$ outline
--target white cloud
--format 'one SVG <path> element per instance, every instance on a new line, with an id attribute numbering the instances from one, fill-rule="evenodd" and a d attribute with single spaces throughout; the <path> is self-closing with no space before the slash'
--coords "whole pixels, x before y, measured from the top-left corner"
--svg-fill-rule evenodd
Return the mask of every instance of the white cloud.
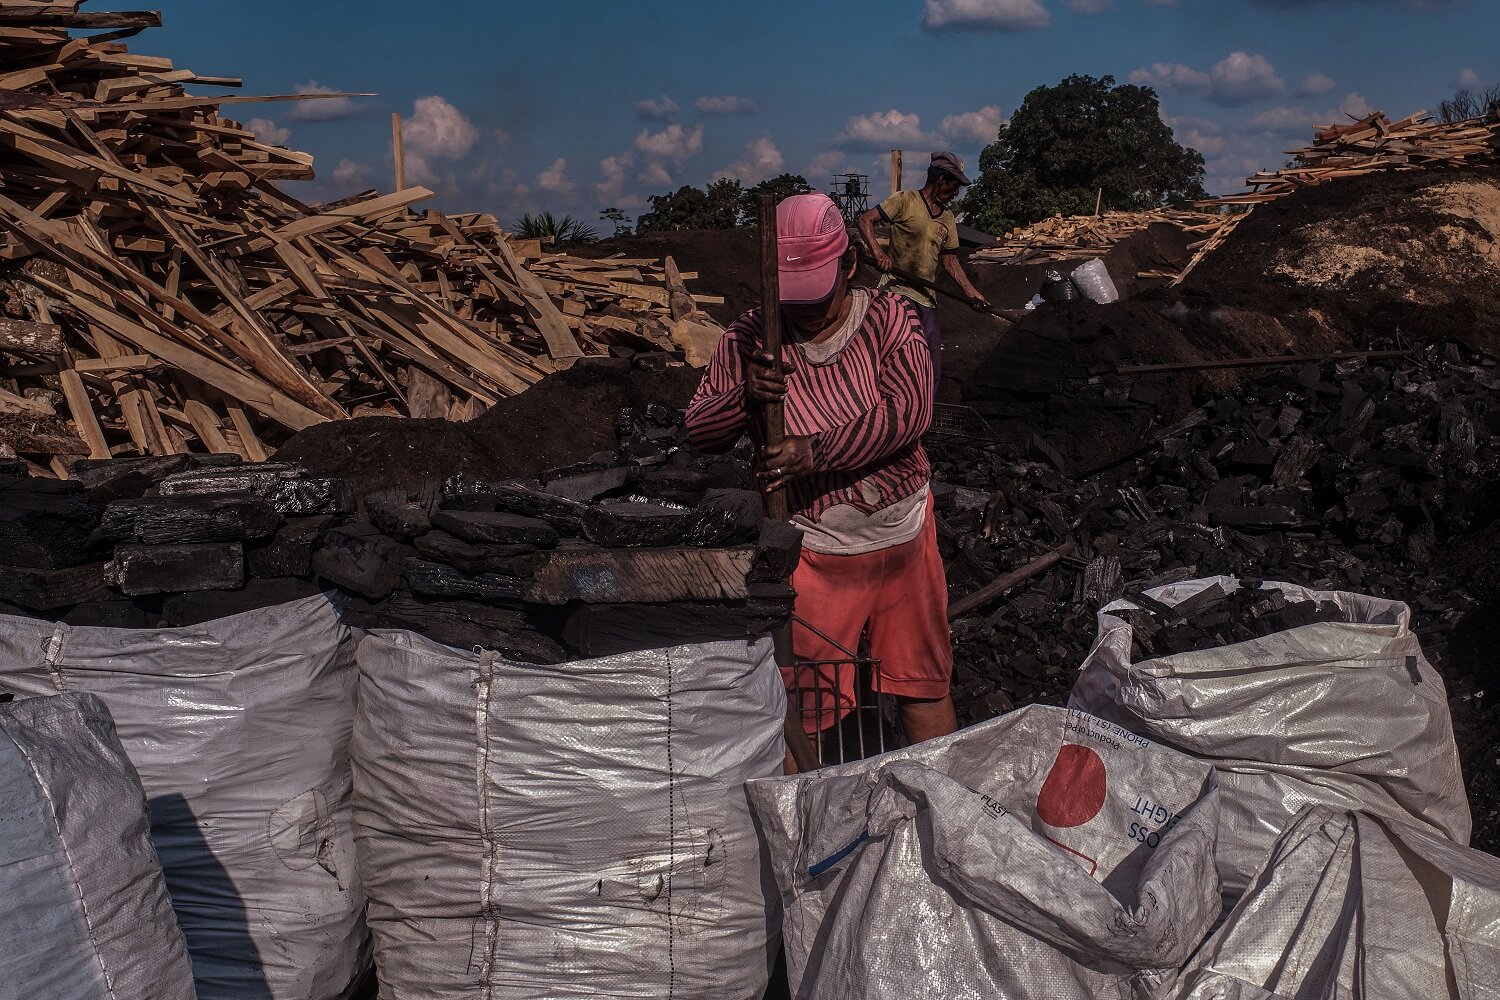
<path id="1" fill-rule="evenodd" d="M 1452 84 L 1455 90 L 1465 89 L 1472 90 L 1479 90 L 1485 87 L 1483 80 L 1474 69 L 1465 67 L 1460 72 Z"/>
<path id="2" fill-rule="evenodd" d="M 659 99 L 650 99 L 638 101 L 635 105 L 636 114 L 642 120 L 662 122 L 675 122 L 680 109 L 676 102 L 666 95 L 662 95 Z"/>
<path id="3" fill-rule="evenodd" d="M 1304 76 L 1297 86 L 1297 96 L 1306 97 L 1322 96 L 1333 91 L 1337 84 L 1332 78 L 1321 72 L 1315 71 Z"/>
<path id="4" fill-rule="evenodd" d="M 894 109 L 887 112 L 879 112 L 849 118 L 843 131 L 833 138 L 834 143 L 848 149 L 867 150 L 902 148 L 930 148 L 933 144 L 933 139 L 921 130 L 919 116 Z"/>
<path id="5" fill-rule="evenodd" d="M 594 185 L 593 191 L 598 202 L 606 207 L 618 206 L 624 197 L 628 171 L 634 162 L 634 155 L 627 152 L 619 155 L 606 158 L 600 162 L 600 181 Z"/>
<path id="6" fill-rule="evenodd" d="M 756 103 L 750 98 L 731 95 L 719 95 L 698 97 L 694 103 L 696 110 L 705 115 L 723 115 L 754 114 L 757 109 Z"/>
<path id="7" fill-rule="evenodd" d="M 503 129 L 497 128 L 493 130 L 493 136 L 498 145 L 504 146 L 510 143 L 512 137 L 511 134 Z"/>
<path id="8" fill-rule="evenodd" d="M 266 144 L 278 146 L 285 146 L 290 136 L 290 129 L 283 127 L 279 127 L 271 120 L 257 117 L 249 120 L 245 127 L 254 134 L 257 140 Z"/>
<path id="9" fill-rule="evenodd" d="M 414 105 L 414 112 L 403 126 L 404 151 L 407 180 L 411 183 L 424 183 L 436 178 L 436 166 L 439 161 L 461 159 L 469 154 L 479 137 L 478 130 L 467 117 L 443 97 L 434 95 L 418 98 Z"/>
<path id="10" fill-rule="evenodd" d="M 336 97 L 294 103 L 285 116 L 290 119 L 300 121 L 327 121 L 344 119 L 362 114 L 369 110 L 368 106 L 359 104 L 347 97 Z M 293 92 L 297 94 L 330 94 L 339 93 L 340 89 L 323 85 L 314 80 L 296 85 Z"/>
<path id="11" fill-rule="evenodd" d="M 784 156 L 769 136 L 761 136 L 746 143 L 744 154 L 736 161 L 715 174 L 715 179 L 732 178 L 738 179 L 749 186 L 784 172 L 785 168 Z"/>
<path id="12" fill-rule="evenodd" d="M 1086 15 L 1103 13 L 1112 10 L 1114 6 L 1113 0 L 1065 0 L 1066 5 L 1072 12 Z"/>
<path id="13" fill-rule="evenodd" d="M 1364 97 L 1356 92 L 1352 92 L 1345 96 L 1338 106 L 1338 112 L 1353 119 L 1361 119 L 1373 113 L 1376 109 L 1368 103 Z"/>
<path id="14" fill-rule="evenodd" d="M 1128 77 L 1129 83 L 1178 92 L 1191 93 L 1207 91 L 1213 82 L 1210 75 L 1179 63 L 1155 63 L 1150 66 L 1134 70 Z"/>
<path id="15" fill-rule="evenodd" d="M 1051 23 L 1051 14 L 1039 0 L 924 0 L 922 24 L 928 31 L 957 30 L 968 28 L 999 31 L 1019 31 L 1049 27 Z"/>
<path id="16" fill-rule="evenodd" d="M 641 183 L 657 188 L 672 188 L 675 184 L 674 177 L 666 165 L 660 161 L 653 160 L 646 162 L 637 178 Z"/>
<path id="17" fill-rule="evenodd" d="M 1214 66 L 1210 72 L 1212 78 L 1209 99 L 1221 105 L 1231 107 L 1240 106 L 1284 94 L 1286 90 L 1284 82 L 1277 76 L 1273 66 L 1261 55 L 1236 51 Z"/>
<path id="18" fill-rule="evenodd" d="M 654 133 L 644 130 L 638 135 L 634 143 L 636 149 L 648 156 L 668 160 L 679 164 L 702 150 L 704 129 L 700 124 L 689 130 L 680 124 L 671 124 L 661 131 Z"/>
<path id="19" fill-rule="evenodd" d="M 536 177 L 537 188 L 550 195 L 565 199 L 577 198 L 578 190 L 577 185 L 566 176 L 566 159 L 560 157 Z"/>
<path id="20" fill-rule="evenodd" d="M 944 140 L 953 145 L 970 147 L 987 145 L 995 141 L 1004 118 L 1000 107 L 991 105 L 974 111 L 944 117 L 939 125 L 939 133 Z"/>
<path id="21" fill-rule="evenodd" d="M 824 179 L 836 173 L 851 172 L 854 168 L 846 153 L 840 150 L 831 150 L 818 153 L 803 169 L 802 174 L 815 186 L 821 185 Z"/>

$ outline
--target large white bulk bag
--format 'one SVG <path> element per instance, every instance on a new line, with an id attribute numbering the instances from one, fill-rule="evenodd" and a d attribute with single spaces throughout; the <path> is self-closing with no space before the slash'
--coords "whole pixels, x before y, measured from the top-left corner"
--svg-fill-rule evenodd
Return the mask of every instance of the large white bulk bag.
<path id="1" fill-rule="evenodd" d="M 190 954 L 200 1000 L 328 1000 L 342 996 L 368 963 L 368 937 L 361 920 L 364 901 L 356 876 L 349 806 L 351 777 L 347 754 L 357 685 L 352 635 L 327 597 L 319 595 L 190 627 L 152 630 L 75 627 L 19 617 L 0 617 L 0 691 L 35 697 L 69 691 L 96 693 L 108 707 L 149 799 L 153 839 Z"/>
<path id="2" fill-rule="evenodd" d="M 126 758 L 104 704 L 91 695 L 65 695 L 0 705 L 0 1000 L 194 1000 L 194 988 L 187 953 L 149 837 L 146 803 L 137 774 Z"/>
<path id="3" fill-rule="evenodd" d="M 401 1000 L 599 997 L 760 1000 L 776 947 L 777 905 L 745 793 L 746 779 L 780 773 L 784 757 L 785 694 L 768 640 L 698 644 L 546 666 L 509 661 L 490 651 L 450 649 L 408 632 L 378 631 L 363 636 L 359 649 L 361 684 L 354 747 L 357 844 L 383 998 Z"/>
<path id="4" fill-rule="evenodd" d="M 1262 866 L 1274 842 L 1302 809 L 1310 805 L 1363 811 L 1417 824 L 1466 845 L 1472 823 L 1442 678 L 1424 657 L 1405 604 L 1350 593 L 1313 591 L 1290 584 L 1267 582 L 1261 587 L 1280 591 L 1287 600 L 1333 602 L 1345 620 L 1311 624 L 1226 646 L 1131 662 L 1131 626 L 1111 612 L 1133 606 L 1123 599 L 1100 610 L 1098 635 L 1072 692 L 1069 704 L 1210 762 L 1218 771 L 1223 797 L 1218 866 L 1231 901 Z M 1216 577 L 1149 590 L 1145 595 L 1171 608 L 1214 585 L 1231 592 L 1240 585 L 1234 578 Z"/>
<path id="5" fill-rule="evenodd" d="M 1476 1000 L 1500 996 L 1500 859 L 1456 844 L 1413 825 L 1366 815 L 1310 806 L 1277 842 L 1266 866 L 1216 932 L 1192 960 L 1180 983 L 1183 1000 L 1281 1000 L 1385 1000 L 1389 998 L 1450 998 Z"/>
<path id="6" fill-rule="evenodd" d="M 875 758 L 787 778 L 752 781 L 751 797 L 768 839 L 785 909 L 784 939 L 793 996 L 810 1000 L 962 1000 L 975 997 L 1039 1000 L 1122 1000 L 1165 991 L 1221 910 L 1213 859 L 1219 800 L 1211 767 L 1080 712 L 1034 705 L 949 736 Z"/>

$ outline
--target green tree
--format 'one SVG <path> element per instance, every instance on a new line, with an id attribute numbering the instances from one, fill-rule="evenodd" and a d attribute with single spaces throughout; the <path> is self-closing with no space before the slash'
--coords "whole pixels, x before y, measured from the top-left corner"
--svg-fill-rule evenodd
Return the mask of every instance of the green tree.
<path id="1" fill-rule="evenodd" d="M 1115 84 L 1115 78 L 1072 75 L 1055 86 L 1041 86 L 1029 92 L 1009 122 L 1001 126 L 997 139 L 980 153 L 979 174 L 960 205 L 968 225 L 996 234 L 1055 215 L 1092 214 L 1101 190 L 1103 209 L 1141 210 L 1203 197 L 1204 160 L 1200 152 L 1177 143 L 1171 129 L 1162 121 L 1157 93 L 1149 87 Z"/>
<path id="2" fill-rule="evenodd" d="M 601 219 L 612 224 L 613 228 L 612 236 L 616 237 L 632 235 L 633 230 L 624 211 L 616 207 L 609 207 L 599 213 Z"/>
<path id="3" fill-rule="evenodd" d="M 671 193 L 650 197 L 651 210 L 637 218 L 638 233 L 673 230 L 730 229 L 736 226 L 742 187 L 737 179 L 724 178 L 710 183 L 706 190 L 686 185 Z"/>
<path id="4" fill-rule="evenodd" d="M 776 177 L 764 180 L 744 191 L 740 196 L 739 213 L 739 225 L 746 226 L 755 224 L 758 218 L 758 199 L 761 192 L 770 192 L 776 202 L 793 195 L 811 193 L 815 191 L 803 176 L 785 173 Z"/>
<path id="5" fill-rule="evenodd" d="M 545 244 L 559 246 L 576 245 L 597 242 L 598 234 L 594 228 L 569 215 L 555 216 L 548 210 L 535 214 L 524 214 L 515 221 L 511 231 L 523 238 L 539 238 Z"/>

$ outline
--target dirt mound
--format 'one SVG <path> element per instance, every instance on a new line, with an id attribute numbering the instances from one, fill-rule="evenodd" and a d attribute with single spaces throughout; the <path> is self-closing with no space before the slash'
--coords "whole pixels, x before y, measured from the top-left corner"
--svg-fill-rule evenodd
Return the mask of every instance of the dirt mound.
<path id="1" fill-rule="evenodd" d="M 678 409 L 686 405 L 698 383 L 699 372 L 682 367 L 656 371 L 629 370 L 585 363 L 547 378 L 519 396 L 508 398 L 468 423 L 390 418 L 367 418 L 319 424 L 296 435 L 276 453 L 278 460 L 298 463 L 319 474 L 350 479 L 358 497 L 391 486 L 413 487 L 463 471 L 494 477 L 531 476 L 616 447 L 615 418 L 621 407 L 643 408 L 654 403 Z"/>

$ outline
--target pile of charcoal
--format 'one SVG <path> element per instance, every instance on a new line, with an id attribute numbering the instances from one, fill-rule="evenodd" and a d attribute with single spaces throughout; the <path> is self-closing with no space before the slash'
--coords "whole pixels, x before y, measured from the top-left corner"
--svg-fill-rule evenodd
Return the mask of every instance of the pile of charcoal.
<path id="1" fill-rule="evenodd" d="M 764 633 L 789 615 L 791 593 L 785 582 L 800 552 L 800 534 L 788 525 L 765 520 L 743 457 L 696 456 L 685 448 L 679 415 L 655 405 L 643 412 L 623 411 L 616 427 L 619 447 L 529 481 L 459 474 L 414 490 L 391 489 L 356 498 L 346 480 L 311 475 L 292 464 L 192 455 L 77 462 L 68 481 L 28 477 L 23 463 L 0 466 L 0 612 L 46 617 L 74 624 L 143 628 L 187 625 L 283 602 L 331 587 L 345 592 L 347 619 L 359 627 L 412 629 L 451 646 L 489 648 L 536 663 Z"/>
<path id="2" fill-rule="evenodd" d="M 1430 658 L 1441 663 L 1446 635 L 1473 603 L 1444 552 L 1494 518 L 1500 493 L 1500 369 L 1493 358 L 1450 344 L 1417 350 L 1405 358 L 1280 366 L 1208 399 L 1103 473 L 1074 479 L 1041 436 L 1022 457 L 977 442 L 946 439 L 929 442 L 943 503 L 939 528 L 955 599 L 1051 551 L 1061 554 L 1049 567 L 953 621 L 960 711 L 971 722 L 1031 701 L 1063 701 L 1093 635 L 1096 609 L 1117 597 L 1188 579 L 1222 575 L 1289 582 L 1313 588 L 1362 592 L 1412 603 Z M 1170 627 L 1155 632 L 1144 655 L 1240 640 L 1229 628 L 1219 634 L 1196 621 L 1175 638 Z"/>

